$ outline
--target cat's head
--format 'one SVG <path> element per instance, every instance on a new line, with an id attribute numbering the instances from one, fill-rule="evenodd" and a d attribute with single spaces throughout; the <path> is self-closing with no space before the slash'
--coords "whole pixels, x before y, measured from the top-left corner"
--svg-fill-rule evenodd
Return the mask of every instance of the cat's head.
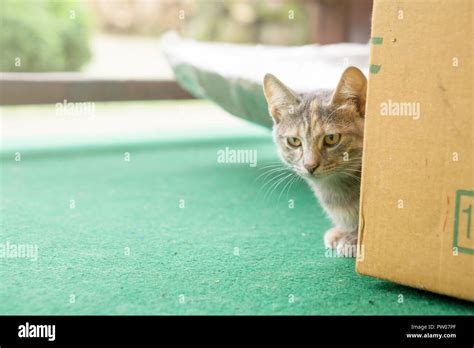
<path id="1" fill-rule="evenodd" d="M 329 91 L 322 91 L 312 94 L 297 94 L 287 87 L 273 75 L 267 74 L 264 79 L 264 92 L 268 105 L 270 114 L 274 120 L 273 135 L 280 157 L 284 163 L 302 177 L 317 181 L 327 178 L 360 176 L 360 172 L 362 152 L 366 93 L 366 78 L 360 70 L 354 67 L 349 67 L 344 71 L 336 88 L 333 92 Z"/>

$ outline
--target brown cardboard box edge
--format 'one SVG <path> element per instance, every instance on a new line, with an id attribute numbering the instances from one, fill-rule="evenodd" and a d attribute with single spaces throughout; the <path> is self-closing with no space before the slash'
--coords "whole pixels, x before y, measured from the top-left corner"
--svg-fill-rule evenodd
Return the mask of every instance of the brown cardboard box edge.
<path id="1" fill-rule="evenodd" d="M 473 141 L 473 43 L 473 3 L 469 0 L 457 0 L 447 4 L 443 0 L 421 1 L 398 1 L 375 0 L 372 18 L 371 68 L 369 76 L 359 220 L 359 247 L 362 257 L 357 259 L 356 269 L 358 273 L 462 299 L 474 301 L 474 257 L 473 240 L 458 231 L 458 225 L 467 221 L 466 209 L 460 210 L 459 204 L 466 204 L 466 198 L 474 200 Z M 419 101 L 421 117 L 381 116 L 381 102 L 412 102 Z M 458 162 L 449 162 L 450 154 L 458 153 L 463 158 Z M 396 208 L 398 195 L 402 196 L 401 209 Z M 470 244 L 458 248 L 459 241 Z M 460 66 L 454 66 L 454 59 L 461 61 Z"/>

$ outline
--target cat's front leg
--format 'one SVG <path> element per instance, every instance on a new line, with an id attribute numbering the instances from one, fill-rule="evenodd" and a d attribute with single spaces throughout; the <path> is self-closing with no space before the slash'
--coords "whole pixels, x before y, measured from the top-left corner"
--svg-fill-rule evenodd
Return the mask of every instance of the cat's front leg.
<path id="1" fill-rule="evenodd" d="M 357 257 L 357 241 L 358 237 L 357 230 L 348 232 L 342 229 L 337 227 L 333 227 L 325 233 L 324 237 L 324 241 L 326 248 L 336 249 L 338 253 L 346 257 Z"/>

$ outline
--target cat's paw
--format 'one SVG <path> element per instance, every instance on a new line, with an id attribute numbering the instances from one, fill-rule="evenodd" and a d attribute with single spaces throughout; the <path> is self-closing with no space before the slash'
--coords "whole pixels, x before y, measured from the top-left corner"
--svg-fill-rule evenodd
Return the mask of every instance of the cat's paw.
<path id="1" fill-rule="evenodd" d="M 332 228 L 326 232 L 324 236 L 324 243 L 326 248 L 331 248 L 336 249 L 338 240 L 341 239 L 344 232 L 337 228 Z"/>
<path id="2" fill-rule="evenodd" d="M 324 237 L 324 241 L 326 248 L 336 249 L 338 253 L 346 257 L 357 257 L 357 238 L 358 240 L 357 232 L 346 232 L 341 230 L 337 228 L 332 228 L 325 233 Z"/>

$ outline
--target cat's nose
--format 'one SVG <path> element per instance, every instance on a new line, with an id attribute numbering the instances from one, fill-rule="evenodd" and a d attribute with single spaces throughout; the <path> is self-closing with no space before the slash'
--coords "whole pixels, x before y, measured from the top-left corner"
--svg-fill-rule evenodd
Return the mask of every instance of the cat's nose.
<path id="1" fill-rule="evenodd" d="M 308 164 L 304 164 L 305 169 L 311 174 L 313 174 L 316 169 L 318 168 L 319 164 L 317 163 L 306 163 Z"/>

